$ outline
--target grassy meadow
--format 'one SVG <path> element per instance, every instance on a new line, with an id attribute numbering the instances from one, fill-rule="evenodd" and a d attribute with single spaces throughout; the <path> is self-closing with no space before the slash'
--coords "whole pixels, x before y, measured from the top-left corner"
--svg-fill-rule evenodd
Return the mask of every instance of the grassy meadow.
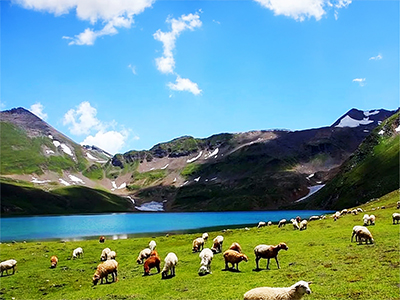
<path id="1" fill-rule="evenodd" d="M 290 224 L 280 229 L 275 225 L 258 229 L 254 226 L 250 230 L 234 229 L 223 232 L 209 232 L 210 238 L 205 247 L 211 247 L 212 239 L 219 234 L 225 237 L 223 249 L 227 249 L 233 241 L 240 243 L 244 253 L 248 255 L 249 261 L 239 263 L 240 272 L 224 271 L 224 263 L 222 254 L 215 254 L 212 263 L 212 274 L 199 277 L 198 272 L 200 260 L 197 253 L 191 253 L 192 240 L 202 233 L 150 237 L 143 237 L 113 240 L 108 236 L 104 244 L 100 244 L 97 239 L 76 241 L 41 241 L 6 243 L 0 244 L 0 261 L 15 258 L 18 262 L 15 275 L 0 277 L 0 299 L 199 299 L 243 299 L 243 295 L 247 290 L 261 286 L 289 286 L 300 280 L 312 281 L 311 288 L 313 294 L 307 295 L 303 299 L 399 299 L 399 268 L 400 264 L 399 251 L 399 225 L 392 225 L 391 214 L 396 211 L 396 203 L 399 199 L 399 192 L 396 191 L 375 201 L 362 205 L 369 215 L 373 213 L 376 217 L 376 225 L 368 227 L 376 240 L 373 245 L 362 245 L 350 240 L 353 225 L 362 225 L 362 215 L 346 215 L 335 222 L 330 218 L 323 220 L 310 222 L 307 230 L 303 231 L 294 230 Z M 154 268 L 151 276 L 143 276 L 143 266 L 136 263 L 137 254 L 147 246 L 150 239 L 156 240 L 158 253 L 163 260 L 169 252 L 175 252 L 179 260 L 174 278 L 162 280 Z M 116 251 L 119 264 L 118 282 L 93 286 L 91 279 L 100 260 L 101 250 L 106 247 Z M 284 241 L 290 249 L 280 251 L 278 258 L 282 269 L 277 269 L 275 261 L 271 259 L 270 270 L 266 270 L 266 260 L 260 260 L 261 271 L 253 271 L 255 264 L 254 247 L 259 244 L 277 244 Z M 84 251 L 84 258 L 71 260 L 72 250 L 81 246 Z M 55 269 L 50 269 L 50 259 L 51 255 L 57 255 L 60 261 Z M 386 206 L 385 209 L 370 211 L 379 206 Z"/>

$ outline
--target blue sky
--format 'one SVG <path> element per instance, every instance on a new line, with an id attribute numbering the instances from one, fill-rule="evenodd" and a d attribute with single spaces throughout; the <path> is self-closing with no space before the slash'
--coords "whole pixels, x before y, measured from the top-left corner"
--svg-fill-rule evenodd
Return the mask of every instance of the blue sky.
<path id="1" fill-rule="evenodd" d="M 395 109 L 399 107 L 399 1 L 292 0 L 225 1 L 81 0 L 16 0 L 1 2 L 1 110 L 22 107 L 29 109 L 78 143 L 94 144 L 112 153 L 151 148 L 154 144 L 185 135 L 202 138 L 218 133 L 281 128 L 297 130 L 331 125 L 337 118 L 353 107 L 365 110 L 378 108 Z"/>

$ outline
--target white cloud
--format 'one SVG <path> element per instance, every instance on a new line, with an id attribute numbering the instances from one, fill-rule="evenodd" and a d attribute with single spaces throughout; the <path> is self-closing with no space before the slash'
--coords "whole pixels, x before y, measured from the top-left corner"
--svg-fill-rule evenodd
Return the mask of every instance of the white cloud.
<path id="1" fill-rule="evenodd" d="M 167 18 L 166 22 L 171 24 L 171 31 L 167 32 L 163 32 L 159 29 L 156 33 L 153 34 L 154 39 L 163 43 L 163 55 L 155 59 L 157 68 L 162 74 L 174 74 L 177 76 L 176 83 L 169 83 L 168 87 L 173 90 L 178 91 L 188 91 L 196 95 L 202 93 L 197 84 L 186 78 L 182 78 L 174 72 L 175 66 L 175 61 L 173 51 L 175 48 L 175 43 L 177 38 L 184 30 L 193 30 L 202 26 L 199 14 L 195 12 L 195 14 L 182 15 L 179 19 Z"/>
<path id="2" fill-rule="evenodd" d="M 94 135 L 90 135 L 85 138 L 81 145 L 94 145 L 112 154 L 118 153 L 122 148 L 124 146 L 128 136 L 128 131 L 124 130 L 120 132 L 116 131 L 106 131 L 100 130 Z"/>
<path id="3" fill-rule="evenodd" d="M 337 20 L 338 14 L 338 9 L 343 8 L 347 8 L 352 1 L 350 0 L 338 0 L 334 1 L 326 0 L 253 0 L 259 3 L 264 7 L 273 11 L 275 15 L 283 15 L 294 19 L 297 21 L 303 21 L 307 18 L 309 19 L 313 17 L 318 21 L 326 14 L 326 9 L 333 7 L 335 8 L 335 17 Z"/>
<path id="4" fill-rule="evenodd" d="M 199 95 L 202 91 L 203 90 L 199 89 L 198 85 L 195 83 L 186 78 L 181 78 L 178 74 L 175 84 L 170 82 L 169 84 L 168 82 L 168 86 L 171 90 L 180 91 L 188 91 L 195 95 Z"/>
<path id="5" fill-rule="evenodd" d="M 31 112 L 40 118 L 44 120 L 46 120 L 48 116 L 47 114 L 43 112 L 44 108 L 44 106 L 39 102 L 32 105 L 31 104 L 30 110 Z"/>
<path id="6" fill-rule="evenodd" d="M 178 19 L 174 19 L 169 17 L 166 22 L 171 24 L 171 31 L 167 32 L 162 32 L 160 29 L 152 36 L 157 40 L 163 43 L 163 56 L 156 59 L 157 68 L 161 72 L 166 74 L 169 73 L 173 73 L 175 67 L 175 63 L 173 55 L 173 51 L 175 47 L 175 42 L 177 38 L 184 31 L 188 29 L 193 31 L 196 28 L 201 27 L 202 23 L 200 20 L 200 16 L 196 13 L 194 14 L 183 15 Z"/>
<path id="7" fill-rule="evenodd" d="M 133 74 L 137 75 L 136 68 L 136 67 L 130 64 L 129 63 L 128 67 L 132 72 Z"/>
<path id="8" fill-rule="evenodd" d="M 365 84 L 365 80 L 367 79 L 363 78 L 356 78 L 351 81 L 353 82 L 358 82 L 360 86 L 364 86 Z"/>
<path id="9" fill-rule="evenodd" d="M 378 54 L 378 55 L 374 57 L 370 57 L 369 60 L 381 60 L 383 58 L 381 54 Z"/>
<path id="10" fill-rule="evenodd" d="M 103 126 L 100 121 L 96 118 L 97 112 L 96 108 L 92 107 L 89 102 L 85 101 L 78 105 L 77 109 L 70 109 L 64 116 L 63 125 L 70 125 L 69 129 L 72 134 L 78 135 L 89 134 L 91 130 L 101 130 Z"/>
<path id="11" fill-rule="evenodd" d="M 82 20 L 88 21 L 93 25 L 99 22 L 106 25 L 102 29 L 97 31 L 87 28 L 81 33 L 72 37 L 65 36 L 62 38 L 71 40 L 70 45 L 93 45 L 97 38 L 106 35 L 112 35 L 118 33 L 117 28 L 129 28 L 134 22 L 133 16 L 143 12 L 146 8 L 151 7 L 155 0 L 67 0 L 59 0 L 55 1 L 47 0 L 13 0 L 13 2 L 27 9 L 47 12 L 52 13 L 56 16 L 67 14 L 71 11 L 75 10 L 77 17 Z"/>

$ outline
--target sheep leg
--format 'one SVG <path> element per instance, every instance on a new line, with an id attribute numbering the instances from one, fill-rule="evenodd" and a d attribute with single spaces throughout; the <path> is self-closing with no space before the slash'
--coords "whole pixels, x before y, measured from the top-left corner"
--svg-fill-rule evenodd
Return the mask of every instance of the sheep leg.
<path id="1" fill-rule="evenodd" d="M 255 260 L 256 262 L 256 270 L 259 270 L 259 263 L 260 257 L 257 257 L 257 255 Z"/>
<path id="2" fill-rule="evenodd" d="M 228 270 L 229 268 L 228 262 L 226 260 L 225 265 L 225 270 Z"/>
<path id="3" fill-rule="evenodd" d="M 13 273 L 12 274 L 16 273 L 15 272 L 15 266 L 11 267 L 13 268 Z"/>
<path id="4" fill-rule="evenodd" d="M 157 270 L 157 273 L 160 273 L 160 265 L 158 265 L 156 266 Z"/>
<path id="5" fill-rule="evenodd" d="M 268 258 L 267 261 L 267 270 L 271 269 L 269 267 L 270 262 L 270 258 Z"/>
<path id="6" fill-rule="evenodd" d="M 277 265 L 278 269 L 280 269 L 279 263 L 277 257 L 275 257 L 275 258 Z"/>

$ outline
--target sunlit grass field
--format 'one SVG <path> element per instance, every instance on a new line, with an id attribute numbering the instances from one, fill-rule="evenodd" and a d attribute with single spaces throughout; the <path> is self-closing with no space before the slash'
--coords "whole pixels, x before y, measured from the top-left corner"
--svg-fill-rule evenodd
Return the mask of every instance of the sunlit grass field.
<path id="1" fill-rule="evenodd" d="M 179 299 L 243 299 L 243 295 L 247 290 L 261 286 L 289 286 L 300 280 L 312 281 L 311 288 L 313 294 L 307 295 L 303 299 L 399 299 L 400 266 L 399 249 L 399 225 L 393 225 L 391 217 L 393 212 L 400 212 L 396 208 L 396 202 L 400 199 L 398 190 L 378 200 L 361 206 L 367 213 L 376 215 L 376 225 L 368 227 L 376 240 L 373 245 L 361 245 L 350 241 L 353 225 L 362 225 L 363 214 L 347 215 L 334 222 L 332 218 L 310 222 L 307 230 L 295 231 L 291 225 L 279 229 L 276 225 L 257 229 L 256 224 L 248 230 L 242 229 L 233 229 L 226 232 L 209 232 L 210 238 L 205 247 L 211 247 L 212 239 L 219 234 L 224 236 L 223 250 L 227 249 L 233 241 L 241 244 L 243 252 L 248 255 L 249 261 L 239 263 L 240 272 L 225 271 L 222 254 L 215 254 L 212 263 L 212 274 L 200 277 L 197 272 L 201 263 L 197 253 L 191 253 L 192 241 L 203 233 L 122 239 L 114 240 L 108 236 L 104 244 L 100 244 L 97 239 L 77 241 L 38 241 L 0 244 L 0 261 L 15 258 L 18 262 L 15 275 L 0 277 L 0 299 Z M 164 280 L 153 268 L 151 276 L 143 276 L 143 266 L 136 263 L 139 251 L 146 247 L 152 238 L 158 243 L 156 249 L 163 260 L 170 251 L 176 253 L 179 260 L 176 270 L 176 277 Z M 91 279 L 100 260 L 101 250 L 106 247 L 116 251 L 119 264 L 118 282 L 93 286 Z M 254 247 L 259 244 L 277 244 L 284 241 L 290 249 L 280 251 L 278 257 L 281 269 L 277 269 L 275 261 L 271 259 L 270 270 L 266 270 L 266 260 L 260 260 L 261 271 L 253 271 L 255 264 Z M 84 258 L 72 259 L 72 251 L 77 247 L 83 247 Z M 50 269 L 50 259 L 51 255 L 57 255 L 60 261 L 55 269 Z M 379 206 L 386 209 L 370 210 Z"/>

